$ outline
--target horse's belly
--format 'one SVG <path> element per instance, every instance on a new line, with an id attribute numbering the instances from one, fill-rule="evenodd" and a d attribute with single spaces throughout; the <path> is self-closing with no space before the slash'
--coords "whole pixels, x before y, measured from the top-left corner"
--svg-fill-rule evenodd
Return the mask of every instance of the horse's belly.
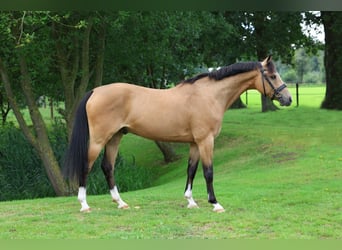
<path id="1" fill-rule="evenodd" d="M 131 124 L 133 125 L 127 127 L 128 131 L 134 134 L 153 140 L 163 141 L 178 142 L 191 142 L 193 141 L 193 137 L 189 129 L 183 128 L 185 127 L 180 127 L 175 124 L 163 124 L 165 125 L 149 123 L 150 124 L 141 124 L 137 123 L 139 124 Z"/>

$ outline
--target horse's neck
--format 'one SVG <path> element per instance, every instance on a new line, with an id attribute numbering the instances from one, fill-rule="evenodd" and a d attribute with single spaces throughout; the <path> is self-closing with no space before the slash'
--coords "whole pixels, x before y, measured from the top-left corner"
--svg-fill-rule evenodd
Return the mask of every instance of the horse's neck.
<path id="1" fill-rule="evenodd" d="M 255 80 L 258 75 L 259 74 L 255 71 L 250 71 L 252 72 L 244 73 L 240 74 L 226 78 L 223 79 L 215 83 L 215 91 L 217 98 L 220 102 L 224 111 L 228 109 L 239 97 L 242 93 L 248 89 L 253 88 L 254 84 L 255 84 Z"/>

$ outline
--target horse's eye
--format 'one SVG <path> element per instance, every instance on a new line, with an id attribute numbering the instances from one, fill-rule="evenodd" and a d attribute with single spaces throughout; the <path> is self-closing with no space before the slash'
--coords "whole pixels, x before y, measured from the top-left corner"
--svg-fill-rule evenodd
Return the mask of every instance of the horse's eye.
<path id="1" fill-rule="evenodd" d="M 276 75 L 272 75 L 269 77 L 273 80 L 277 79 L 276 78 Z"/>

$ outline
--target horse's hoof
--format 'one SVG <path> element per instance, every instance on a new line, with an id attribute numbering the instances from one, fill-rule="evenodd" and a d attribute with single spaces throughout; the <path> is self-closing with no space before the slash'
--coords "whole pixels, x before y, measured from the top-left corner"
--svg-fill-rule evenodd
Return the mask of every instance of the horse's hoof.
<path id="1" fill-rule="evenodd" d="M 123 201 L 120 199 L 119 200 L 113 199 L 112 201 L 118 204 L 118 209 L 129 209 L 129 208 L 128 204 Z"/>
<path id="2" fill-rule="evenodd" d="M 126 210 L 124 209 L 129 209 L 130 207 L 126 204 L 122 204 L 124 205 L 119 205 L 118 208 L 121 209 Z"/>
<path id="3" fill-rule="evenodd" d="M 214 212 L 219 213 L 224 213 L 225 211 L 225 209 L 221 208 L 223 209 L 213 209 Z"/>
<path id="4" fill-rule="evenodd" d="M 187 208 L 190 209 L 199 209 L 199 206 L 196 204 L 188 204 Z"/>
<path id="5" fill-rule="evenodd" d="M 91 212 L 91 208 L 89 207 L 87 208 L 81 208 L 80 212 L 83 213 L 90 213 Z"/>
<path id="6" fill-rule="evenodd" d="M 217 213 L 221 213 L 225 212 L 225 209 L 218 203 L 212 205 L 215 207 L 213 209 L 213 211 Z"/>

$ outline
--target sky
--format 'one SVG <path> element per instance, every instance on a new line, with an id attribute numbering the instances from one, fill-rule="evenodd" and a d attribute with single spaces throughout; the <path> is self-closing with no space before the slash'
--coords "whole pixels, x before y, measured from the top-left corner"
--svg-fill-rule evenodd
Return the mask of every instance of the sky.
<path id="1" fill-rule="evenodd" d="M 308 26 L 303 23 L 302 25 L 302 29 L 306 35 L 308 35 L 321 42 L 324 43 L 324 29 L 323 24 L 318 25 L 316 24 L 312 24 L 309 26 Z M 320 16 L 320 11 L 312 11 L 315 15 Z"/>

